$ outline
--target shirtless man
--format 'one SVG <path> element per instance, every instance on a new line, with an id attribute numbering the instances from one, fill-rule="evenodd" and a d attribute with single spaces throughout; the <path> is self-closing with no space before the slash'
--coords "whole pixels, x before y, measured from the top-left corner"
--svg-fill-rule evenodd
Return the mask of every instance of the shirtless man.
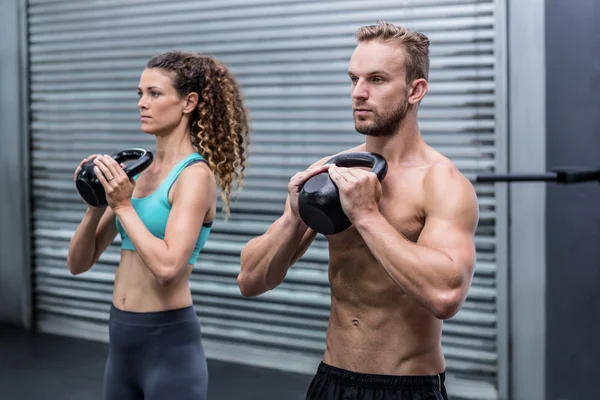
<path id="1" fill-rule="evenodd" d="M 284 213 L 262 236 L 253 239 L 243 248 L 238 282 L 243 296 L 256 296 L 275 288 L 282 282 L 288 270 L 305 252 L 316 235 L 301 219 L 298 212 L 298 194 L 304 182 L 311 176 L 327 170 L 340 192 L 342 207 L 353 225 L 342 233 L 327 236 L 329 247 L 329 279 L 331 287 L 331 308 L 324 357 L 308 390 L 307 399 L 448 399 L 444 383 L 445 362 L 441 344 L 442 322 L 456 314 L 464 302 L 472 280 L 476 258 L 474 235 L 479 218 L 477 197 L 472 185 L 449 160 L 424 142 L 417 123 L 417 107 L 428 90 L 429 40 L 425 35 L 394 25 L 381 22 L 374 26 L 362 27 L 357 33 L 358 44 L 350 60 L 349 71 L 355 128 L 366 137 L 365 143 L 348 151 L 367 151 L 381 154 L 388 161 L 388 173 L 380 184 L 374 174 L 361 168 L 344 168 L 324 164 L 332 155 L 319 160 L 306 170 L 293 176 L 288 186 L 289 193 Z"/>

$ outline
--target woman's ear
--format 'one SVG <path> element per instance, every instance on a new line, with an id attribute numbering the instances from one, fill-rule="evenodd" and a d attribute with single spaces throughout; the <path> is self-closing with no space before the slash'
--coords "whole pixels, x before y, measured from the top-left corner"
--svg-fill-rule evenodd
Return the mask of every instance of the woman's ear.
<path id="1" fill-rule="evenodd" d="M 191 92 L 186 96 L 185 100 L 184 109 L 184 113 L 188 114 L 189 113 L 193 112 L 196 108 L 198 104 L 199 100 L 199 95 L 195 92 Z"/>

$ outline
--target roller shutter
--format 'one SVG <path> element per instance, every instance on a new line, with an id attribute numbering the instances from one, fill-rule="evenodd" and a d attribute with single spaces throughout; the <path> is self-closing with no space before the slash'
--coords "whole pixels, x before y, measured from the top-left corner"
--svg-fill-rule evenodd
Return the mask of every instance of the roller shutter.
<path id="1" fill-rule="evenodd" d="M 175 1 L 123 0 L 71 1 L 30 0 L 28 8 L 30 47 L 32 169 L 35 305 L 38 328 L 42 331 L 107 341 L 107 320 L 120 241 L 118 237 L 90 272 L 72 278 L 66 266 L 68 243 L 85 210 L 73 185 L 73 169 L 84 156 L 98 152 L 106 153 L 136 145 L 153 149 L 153 140 L 139 131 L 136 88 L 143 65 L 154 54 L 177 47 L 211 55 L 228 64 L 241 82 L 253 122 L 253 141 L 245 190 L 234 200 L 231 221 L 218 220 L 190 281 L 209 356 L 311 373 L 323 353 L 330 300 L 326 269 L 328 256 L 325 238 L 319 236 L 279 288 L 255 299 L 242 298 L 236 283 L 241 248 L 251 238 L 263 233 L 282 211 L 289 177 L 320 158 L 360 143 L 364 137 L 355 133 L 350 112 L 349 82 L 346 73 L 357 27 L 382 19 L 426 32 L 432 40 L 430 90 L 420 109 L 420 125 L 426 140 L 450 158 L 471 179 L 479 171 L 491 171 L 498 161 L 495 107 L 497 100 L 496 10 L 493 0 L 316 1 L 268 0 Z M 469 297 L 462 311 L 444 325 L 443 343 L 450 379 L 494 392 L 498 380 L 496 270 L 496 200 L 494 186 L 476 185 L 482 211 L 477 237 L 478 264 Z"/>

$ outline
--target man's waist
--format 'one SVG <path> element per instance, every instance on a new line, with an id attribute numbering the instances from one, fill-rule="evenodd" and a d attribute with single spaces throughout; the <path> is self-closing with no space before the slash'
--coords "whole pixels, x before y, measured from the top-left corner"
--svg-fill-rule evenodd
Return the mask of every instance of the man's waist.
<path id="1" fill-rule="evenodd" d="M 434 375 L 445 369 L 445 363 L 441 343 L 436 339 L 418 340 L 385 334 L 374 336 L 354 332 L 350 335 L 344 335 L 343 332 L 330 330 L 327 335 L 327 348 L 324 358 L 324 362 L 337 367 L 357 372 L 390 375 Z"/>

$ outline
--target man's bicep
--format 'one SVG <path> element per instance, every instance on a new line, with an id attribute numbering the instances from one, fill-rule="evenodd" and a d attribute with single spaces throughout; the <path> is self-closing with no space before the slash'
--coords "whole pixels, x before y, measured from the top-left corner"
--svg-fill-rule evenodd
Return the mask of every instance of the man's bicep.
<path id="1" fill-rule="evenodd" d="M 459 220 L 450 220 L 431 216 L 427 221 L 420 235 L 417 243 L 424 246 L 437 250 L 443 253 L 455 263 L 463 267 L 472 268 L 474 265 L 476 256 L 475 251 L 474 235 L 472 230 Z"/>
<path id="2" fill-rule="evenodd" d="M 479 217 L 478 203 L 474 188 L 468 180 L 461 175 L 448 176 L 444 177 L 442 172 L 438 178 L 446 178 L 445 184 L 430 188 L 426 213 L 426 221 L 419 239 L 419 243 L 439 250 L 443 252 L 454 261 L 471 267 L 475 261 L 475 248 L 474 237 Z"/>

